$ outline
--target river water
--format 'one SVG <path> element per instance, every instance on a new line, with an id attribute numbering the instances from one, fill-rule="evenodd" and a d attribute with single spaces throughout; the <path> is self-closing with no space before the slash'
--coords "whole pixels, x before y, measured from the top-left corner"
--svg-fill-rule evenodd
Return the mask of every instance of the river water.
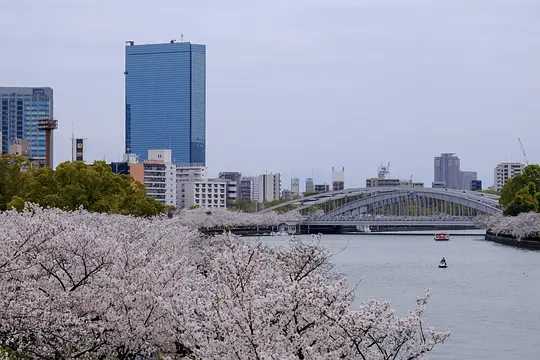
<path id="1" fill-rule="evenodd" d="M 525 250 L 486 241 L 481 233 L 477 235 L 454 236 L 447 242 L 435 242 L 432 235 L 323 235 L 320 244 L 335 253 L 333 260 L 338 271 L 344 274 L 352 284 L 358 284 L 356 304 L 371 298 L 388 299 L 401 314 L 414 307 L 416 298 L 429 288 L 432 296 L 426 314 L 429 325 L 451 331 L 451 336 L 445 344 L 439 346 L 428 358 L 435 360 L 457 359 L 486 360 L 540 360 L 540 251 Z M 274 245 L 287 245 L 287 237 L 261 237 L 261 242 Z M 448 269 L 438 269 L 438 263 L 443 256 L 447 258 Z"/>

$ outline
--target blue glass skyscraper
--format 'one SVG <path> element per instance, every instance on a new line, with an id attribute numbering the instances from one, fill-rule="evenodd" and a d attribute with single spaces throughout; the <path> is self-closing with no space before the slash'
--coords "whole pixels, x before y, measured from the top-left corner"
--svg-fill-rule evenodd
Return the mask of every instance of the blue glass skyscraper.
<path id="1" fill-rule="evenodd" d="M 177 164 L 205 164 L 205 134 L 206 122 L 205 117 L 206 93 L 205 64 L 206 50 L 204 45 L 192 44 L 188 42 L 173 42 L 162 44 L 152 44 L 136 45 L 129 41 L 125 50 L 125 137 L 126 153 L 136 154 L 141 159 L 147 159 L 147 149 L 172 149 L 172 161 Z"/>
<path id="2" fill-rule="evenodd" d="M 22 87 L 0 87 L 0 142 L 1 146 L 0 153 L 3 154 L 9 153 L 11 146 L 21 140 L 25 142 L 30 160 L 34 161 L 41 164 L 45 164 L 46 154 L 46 136 L 45 131 L 39 127 L 40 121 L 53 119 L 53 89 L 46 87 L 42 88 Z M 52 163 L 52 143 L 50 157 Z"/>

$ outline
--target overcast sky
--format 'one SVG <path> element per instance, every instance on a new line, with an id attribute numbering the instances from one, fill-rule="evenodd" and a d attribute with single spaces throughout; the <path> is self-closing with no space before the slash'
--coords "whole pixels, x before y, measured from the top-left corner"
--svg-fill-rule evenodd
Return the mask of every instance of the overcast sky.
<path id="1" fill-rule="evenodd" d="M 378 164 L 391 161 L 392 175 L 420 180 L 430 184 L 433 180 L 433 156 L 441 152 L 455 152 L 461 157 L 463 170 L 477 170 L 485 185 L 492 185 L 493 169 L 497 161 L 522 159 L 517 137 L 522 137 L 530 161 L 540 161 L 540 0 L 410 0 L 182 1 L 0 0 L 0 86 L 51 86 L 54 90 L 55 114 L 60 128 L 55 134 L 55 155 L 57 162 L 71 159 L 71 132 L 88 139 L 88 159 L 121 160 L 124 147 L 124 41 L 161 42 L 179 38 L 207 45 L 207 161 L 210 175 L 222 170 L 239 171 L 247 175 L 270 171 L 283 173 L 287 189 L 290 175 L 302 178 L 314 175 L 316 182 L 330 181 L 330 166 L 345 166 L 346 184 L 363 185 L 366 177 L 375 176 Z"/>

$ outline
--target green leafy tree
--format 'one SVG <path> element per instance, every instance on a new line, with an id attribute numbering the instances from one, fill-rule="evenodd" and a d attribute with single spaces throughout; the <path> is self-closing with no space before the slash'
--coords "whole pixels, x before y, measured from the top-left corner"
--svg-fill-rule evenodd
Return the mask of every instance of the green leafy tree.
<path id="1" fill-rule="evenodd" d="M 501 193 L 500 204 L 503 206 L 505 215 L 510 215 L 514 216 L 524 212 L 535 211 L 540 212 L 540 165 L 529 165 L 523 170 L 522 174 L 515 176 L 508 181 L 503 188 Z"/>
<path id="2" fill-rule="evenodd" d="M 105 162 L 99 161 L 91 165 L 87 165 L 82 162 L 66 162 L 61 164 L 54 170 L 47 168 L 30 168 L 24 171 L 14 168 L 4 176 L 0 175 L 0 179 L 6 178 L 5 192 L 1 187 L 2 193 L 1 211 L 10 208 L 22 209 L 25 202 L 32 202 L 43 206 L 60 208 L 66 210 L 75 210 L 81 207 L 93 212 L 100 212 L 126 214 L 138 216 L 150 216 L 165 212 L 167 207 L 155 200 L 146 196 L 144 186 L 127 176 L 115 174 Z M 0 171 L 6 165 L 1 160 Z M 13 182 L 17 184 L 15 188 Z"/>
<path id="3" fill-rule="evenodd" d="M 10 156 L 0 157 L 0 210 L 5 210 L 12 198 L 18 194 L 22 180 L 22 175 L 21 170 L 28 166 L 28 164 L 23 158 Z"/>

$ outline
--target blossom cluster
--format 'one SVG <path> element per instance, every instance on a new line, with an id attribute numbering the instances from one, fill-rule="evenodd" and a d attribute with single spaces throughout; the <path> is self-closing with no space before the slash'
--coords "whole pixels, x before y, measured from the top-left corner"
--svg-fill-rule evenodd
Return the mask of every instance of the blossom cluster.
<path id="1" fill-rule="evenodd" d="M 207 209 L 197 208 L 198 209 L 181 210 L 176 215 L 181 223 L 187 226 L 199 228 L 211 228 L 233 226 L 273 226 L 283 224 L 281 223 L 296 222 L 304 219 L 300 214 L 295 212 L 284 214 L 278 214 L 274 212 L 260 213 L 250 213 L 238 212 L 220 208 Z"/>
<path id="2" fill-rule="evenodd" d="M 480 220 L 485 227 L 491 232 L 495 234 L 509 235 L 517 239 L 530 238 L 536 238 L 540 237 L 540 213 L 532 212 L 527 213 L 522 213 L 516 216 L 511 216 L 495 215 L 483 218 Z"/>
<path id="3" fill-rule="evenodd" d="M 332 266 L 329 253 L 314 242 L 302 242 L 292 239 L 288 247 L 269 247 L 254 241 L 242 241 L 229 233 L 213 237 L 202 236 L 195 228 L 185 226 L 181 217 L 144 219 L 126 216 L 89 213 L 83 210 L 72 212 L 30 206 L 22 213 L 11 211 L 0 213 L 0 351 L 28 358 L 57 359 L 129 359 L 153 357 L 159 354 L 162 358 L 202 360 L 225 359 L 418 359 L 444 341 L 449 334 L 425 326 L 423 316 L 426 298 L 419 299 L 416 308 L 404 317 L 398 316 L 388 302 L 372 300 L 353 310 L 354 291 Z"/>

